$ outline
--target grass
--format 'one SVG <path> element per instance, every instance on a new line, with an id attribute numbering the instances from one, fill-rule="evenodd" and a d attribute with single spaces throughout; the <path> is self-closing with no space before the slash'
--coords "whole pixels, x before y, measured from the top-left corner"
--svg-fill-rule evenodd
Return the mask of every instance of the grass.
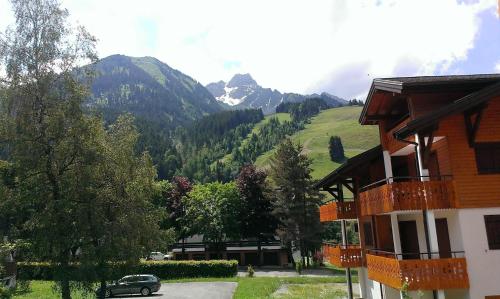
<path id="1" fill-rule="evenodd" d="M 60 296 L 57 292 L 55 288 L 55 283 L 48 281 L 31 281 L 30 286 L 30 291 L 24 292 L 16 292 L 12 298 L 19 299 L 51 299 L 60 298 Z M 72 299 L 81 299 L 92 298 L 92 295 L 76 290 L 72 292 Z"/>
<path id="2" fill-rule="evenodd" d="M 238 285 L 233 298 L 236 299 L 271 298 L 271 295 L 283 285 L 290 284 L 290 297 L 278 297 L 281 298 L 326 298 L 317 294 L 323 294 L 326 284 L 341 283 L 345 282 L 345 278 L 338 276 L 336 277 L 256 277 L 252 278 L 244 277 L 187 279 L 163 281 L 163 283 L 184 282 L 205 282 L 222 281 L 237 282 Z M 24 293 L 18 293 L 14 295 L 13 299 L 54 299 L 59 298 L 59 294 L 55 291 L 53 282 L 49 281 L 31 281 L 31 291 Z M 92 298 L 92 295 L 74 291 L 71 297 L 77 299 Z M 331 290 L 326 290 L 328 295 Z M 327 297 L 331 299 L 337 297 Z M 308 290 L 311 290 L 310 296 Z"/>
<path id="3" fill-rule="evenodd" d="M 282 299 L 297 299 L 310 298 L 327 299 L 344 298 L 347 296 L 347 292 L 343 288 L 338 285 L 330 284 L 294 284 L 288 286 L 286 293 L 275 296 L 273 298 Z"/>
<path id="4" fill-rule="evenodd" d="M 341 137 L 346 156 L 351 157 L 361 153 L 379 144 L 377 126 L 362 126 L 357 122 L 362 108 L 358 107 L 347 106 L 347 107 L 334 108 L 322 111 L 320 114 L 311 119 L 311 123 L 307 124 L 305 129 L 295 133 L 291 138 L 294 142 L 302 144 L 304 148 L 304 153 L 308 155 L 313 161 L 312 166 L 313 171 L 312 175 L 314 179 L 321 179 L 340 165 L 331 161 L 329 156 L 328 145 L 330 136 L 337 135 Z M 269 159 L 273 153 L 273 149 L 265 153 L 258 158 L 256 162 L 257 166 L 265 168 L 269 163 Z"/>

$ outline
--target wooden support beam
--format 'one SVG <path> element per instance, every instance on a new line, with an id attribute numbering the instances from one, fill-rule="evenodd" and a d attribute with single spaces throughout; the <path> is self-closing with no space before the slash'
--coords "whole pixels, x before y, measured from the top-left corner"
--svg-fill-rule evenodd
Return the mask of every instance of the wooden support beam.
<path id="1" fill-rule="evenodd" d="M 434 132 L 436 131 L 432 131 L 428 137 L 428 139 L 424 149 L 423 158 L 423 163 L 425 168 L 427 169 L 428 167 L 429 158 L 431 153 L 432 146 L 434 138 Z"/>
<path id="2" fill-rule="evenodd" d="M 337 187 L 338 201 L 340 202 L 344 202 L 344 198 L 342 185 L 343 184 L 339 183 L 338 182 Z"/>
<path id="3" fill-rule="evenodd" d="M 465 111 L 464 113 L 464 117 L 467 135 L 469 145 L 471 148 L 474 147 L 476 137 L 484 111 L 487 105 L 485 104 L 480 106 L 473 110 Z M 474 115 L 475 119 L 473 120 Z"/>
<path id="4" fill-rule="evenodd" d="M 324 188 L 324 190 L 328 192 L 328 193 L 334 197 L 334 199 L 338 201 L 339 199 L 338 195 L 335 192 L 332 188 Z"/>
<path id="5" fill-rule="evenodd" d="M 428 164 L 430 155 L 432 150 L 432 145 L 434 141 L 434 136 L 436 129 L 437 131 L 437 126 L 434 126 L 429 128 L 424 131 L 418 132 L 418 136 L 419 140 L 418 140 L 420 147 L 420 154 L 422 158 L 423 166 L 425 169 L 428 168 Z M 427 142 L 426 143 L 425 138 L 427 138 Z"/>
<path id="6" fill-rule="evenodd" d="M 354 188 L 348 184 L 350 183 L 346 181 L 345 181 L 342 182 L 342 183 L 348 190 L 354 194 Z"/>

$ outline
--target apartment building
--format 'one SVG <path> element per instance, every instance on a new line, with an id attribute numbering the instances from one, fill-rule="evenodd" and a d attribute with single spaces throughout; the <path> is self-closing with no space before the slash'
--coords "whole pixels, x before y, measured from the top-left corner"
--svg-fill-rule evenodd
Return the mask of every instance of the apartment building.
<path id="1" fill-rule="evenodd" d="M 348 221 L 355 222 L 361 244 L 352 245 L 345 236 L 341 245 L 324 245 L 324 253 L 331 263 L 348 270 L 357 267 L 362 298 L 402 298 L 401 290 L 406 289 L 412 298 L 448 298 L 491 299 L 500 298 L 500 74 L 484 75 L 406 77 L 374 79 L 359 120 L 362 125 L 377 125 L 379 129 L 380 145 L 346 161 L 343 165 L 318 182 L 317 187 L 331 194 L 331 200 L 320 207 L 321 221 L 341 221 L 344 237 Z"/>

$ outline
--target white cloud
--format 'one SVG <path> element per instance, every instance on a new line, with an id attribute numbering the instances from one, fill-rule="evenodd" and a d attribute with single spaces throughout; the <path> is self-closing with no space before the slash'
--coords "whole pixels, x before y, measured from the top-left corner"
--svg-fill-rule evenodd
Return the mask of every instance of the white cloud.
<path id="1" fill-rule="evenodd" d="M 495 71 L 500 73 L 500 61 L 498 61 L 495 66 Z"/>
<path id="2" fill-rule="evenodd" d="M 69 9 L 73 19 L 77 20 L 99 38 L 99 53 L 101 57 L 116 53 L 138 56 L 154 56 L 205 83 L 223 79 L 227 80 L 236 72 L 250 72 L 261 85 L 286 91 L 305 92 L 316 92 L 328 89 L 348 98 L 366 91 L 368 82 L 375 77 L 397 75 L 429 74 L 446 71 L 446 67 L 456 60 L 466 59 L 467 51 L 473 47 L 474 38 L 478 30 L 478 13 L 485 9 L 495 7 L 497 1 L 489 0 L 468 4 L 450 0 L 391 1 L 277 0 L 270 1 L 260 0 L 251 1 L 217 0 L 213 1 L 179 0 L 166 1 L 156 0 L 135 1 L 113 0 L 66 0 L 62 4 Z M 0 28 L 4 25 L 6 0 L 0 0 Z"/>

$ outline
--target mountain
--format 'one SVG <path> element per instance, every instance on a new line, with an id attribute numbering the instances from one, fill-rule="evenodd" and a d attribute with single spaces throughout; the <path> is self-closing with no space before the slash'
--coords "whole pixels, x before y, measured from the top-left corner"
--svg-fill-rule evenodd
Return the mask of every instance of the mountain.
<path id="1" fill-rule="evenodd" d="M 277 90 L 269 88 L 263 88 L 252 78 L 250 74 L 237 74 L 228 82 L 220 81 L 209 84 L 205 86 L 218 101 L 233 109 L 256 108 L 261 108 L 265 114 L 274 113 L 276 106 L 283 102 L 302 102 L 307 98 L 318 97 L 323 99 L 326 103 L 332 107 L 336 107 L 341 106 L 347 102 L 343 99 L 327 93 L 304 95 L 293 93 L 282 93 Z"/>
<path id="2" fill-rule="evenodd" d="M 358 119 L 363 107 L 355 106 L 345 106 L 345 107 L 323 110 L 316 116 L 311 119 L 310 123 L 306 124 L 304 129 L 295 133 L 290 137 L 293 142 L 300 143 L 303 147 L 303 151 L 312 161 L 311 169 L 313 170 L 311 174 L 314 179 L 320 179 L 341 165 L 330 160 L 328 145 L 330 136 L 340 136 L 342 141 L 346 156 L 349 158 L 359 154 L 379 144 L 378 129 L 374 126 L 363 126 L 359 124 Z M 270 163 L 270 158 L 274 153 L 274 149 L 260 155 L 256 160 L 255 164 L 261 168 L 268 168 Z M 283 119 L 285 114 L 281 113 L 277 115 Z M 258 138 L 261 138 L 260 133 L 256 132 Z M 262 125 L 258 123 L 257 128 Z M 266 120 L 271 116 L 266 116 Z M 242 141 L 243 144 L 248 141 Z"/>
<path id="3" fill-rule="evenodd" d="M 208 114 L 224 110 L 220 104 L 204 86 L 192 78 L 170 67 L 166 64 L 153 57 L 130 57 L 122 55 L 112 55 L 98 61 L 95 66 L 96 77 L 91 86 L 92 96 L 88 103 L 89 106 L 95 107 L 105 112 L 105 117 L 113 119 L 116 115 L 126 112 L 131 113 L 138 118 L 143 118 L 156 123 L 165 128 L 172 128 L 180 124 L 185 124 Z"/>

